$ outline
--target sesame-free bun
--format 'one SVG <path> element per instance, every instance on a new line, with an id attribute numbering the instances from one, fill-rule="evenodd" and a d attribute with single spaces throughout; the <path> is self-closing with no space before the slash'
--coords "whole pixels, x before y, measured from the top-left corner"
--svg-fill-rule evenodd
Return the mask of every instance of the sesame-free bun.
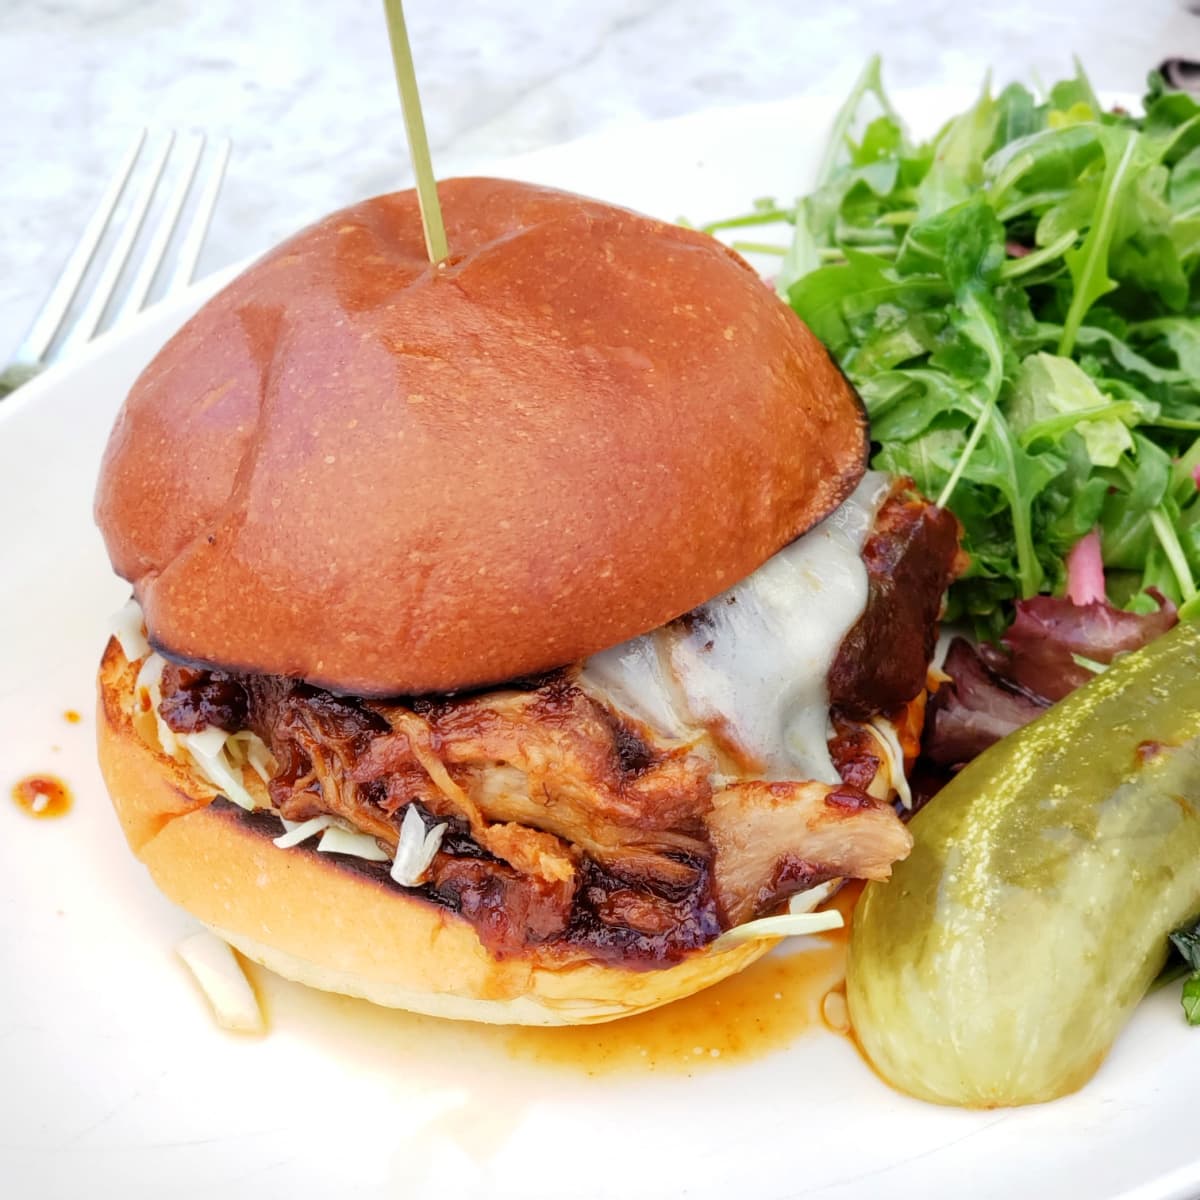
<path id="1" fill-rule="evenodd" d="M 374 696 L 444 691 L 493 683 L 572 662 L 673 619 L 744 577 L 845 499 L 865 467 L 866 419 L 856 395 L 810 332 L 737 255 L 707 236 L 577 196 L 509 181 L 466 178 L 439 185 L 452 257 L 436 270 L 427 264 L 415 193 L 379 196 L 327 217 L 267 254 L 209 302 L 173 337 L 136 382 L 118 419 L 103 461 L 95 511 L 116 570 L 133 583 L 153 643 L 179 658 L 256 672 L 296 676 L 345 692 Z M 230 845 L 258 845 L 230 831 Z"/>
<path id="2" fill-rule="evenodd" d="M 109 641 L 100 667 L 97 729 L 100 766 L 129 845 L 166 896 L 196 916 L 247 957 L 284 976 L 307 985 L 421 1013 L 490 1023 L 560 1025 L 600 1022 L 632 1014 L 687 996 L 749 965 L 775 943 L 764 940 L 696 952 L 676 966 L 658 970 L 632 970 L 588 964 L 557 967 L 536 955 L 496 960 L 488 953 L 467 921 L 391 884 L 386 866 L 300 848 L 280 849 L 271 842 L 283 829 L 271 813 L 250 815 L 217 796 L 214 788 L 152 741 L 153 718 L 135 723 L 135 668 L 127 662 L 116 640 Z M 266 798 L 254 772 L 246 771 L 245 786 Z"/>

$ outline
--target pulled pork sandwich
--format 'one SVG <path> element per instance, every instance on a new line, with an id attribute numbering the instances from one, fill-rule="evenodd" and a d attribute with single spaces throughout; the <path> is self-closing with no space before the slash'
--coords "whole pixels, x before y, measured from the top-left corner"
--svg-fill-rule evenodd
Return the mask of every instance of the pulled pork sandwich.
<path id="1" fill-rule="evenodd" d="M 908 481 L 865 472 L 869 433 L 859 399 L 812 335 L 737 255 L 705 236 L 569 194 L 499 180 L 459 179 L 440 186 L 453 257 L 434 270 L 426 261 L 415 194 L 385 195 L 334 214 L 269 253 L 205 306 L 152 361 L 127 398 L 103 460 L 95 511 L 114 565 L 135 594 L 100 664 L 100 760 L 129 844 L 163 890 L 250 958 L 304 983 L 422 1012 L 487 1021 L 556 1024 L 611 1019 L 691 993 L 745 966 L 774 943 L 761 919 L 813 904 L 819 884 L 847 877 L 882 879 L 911 844 L 896 807 L 919 735 L 937 615 L 959 555 L 955 519 L 925 502 Z"/>

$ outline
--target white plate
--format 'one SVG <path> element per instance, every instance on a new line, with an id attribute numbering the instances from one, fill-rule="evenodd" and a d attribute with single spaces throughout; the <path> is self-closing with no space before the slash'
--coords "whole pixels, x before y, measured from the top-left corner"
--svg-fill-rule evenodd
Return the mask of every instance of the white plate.
<path id="1" fill-rule="evenodd" d="M 1096 1079 L 1075 1097 L 1029 1110 L 977 1113 L 934 1108 L 898 1096 L 875 1079 L 845 1039 L 817 1029 L 756 1060 L 696 1058 L 693 1072 L 635 1069 L 598 1075 L 529 1061 L 547 1048 L 500 1031 L 444 1025 L 267 983 L 271 1033 L 260 1041 L 221 1034 L 172 950 L 192 924 L 159 896 L 123 844 L 92 758 L 92 677 L 109 618 L 128 592 L 112 575 L 89 514 L 98 458 L 123 393 L 163 340 L 218 286 L 215 278 L 0 404 L 0 901 L 0 1194 L 7 1196 L 308 1196 L 717 1197 L 1063 1197 L 1186 1197 L 1200 1193 L 1200 1154 L 1193 1116 L 1200 1106 L 1200 1034 L 1184 1027 L 1173 988 L 1145 1002 Z M 511 174 L 593 193 L 668 217 L 706 218 L 740 211 L 755 195 L 796 193 L 810 169 L 834 104 L 810 100 L 710 113 L 583 141 L 508 164 Z M 50 770 L 76 792 L 76 808 L 59 821 L 33 821 L 6 800 L 21 775 Z M 916 125 L 931 127 L 965 100 L 961 95 L 925 93 L 901 98 Z M 777 998 L 768 972 L 744 1019 L 747 1030 L 796 997 Z M 698 1023 L 694 1040 L 706 1052 L 710 1027 Z M 67 724 L 66 709 L 83 711 L 83 724 Z M 690 1028 L 677 1047 L 688 1058 Z"/>

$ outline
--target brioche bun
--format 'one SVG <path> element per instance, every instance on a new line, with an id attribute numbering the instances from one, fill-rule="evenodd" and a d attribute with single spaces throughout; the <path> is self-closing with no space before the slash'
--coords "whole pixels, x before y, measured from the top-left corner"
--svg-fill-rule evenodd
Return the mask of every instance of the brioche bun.
<path id="1" fill-rule="evenodd" d="M 180 761 L 165 754 L 135 726 L 136 673 L 115 639 L 109 641 L 100 667 L 97 730 L 101 770 L 131 849 L 149 870 L 158 888 L 250 959 L 303 984 L 425 1014 L 491 1023 L 561 1025 L 601 1022 L 637 1013 L 691 994 L 745 968 L 775 943 L 767 940 L 746 942 L 721 950 L 705 949 L 670 968 L 639 971 L 589 964 L 558 967 L 535 956 L 495 960 L 466 921 L 395 886 L 387 877 L 387 865 L 273 845 L 282 828 L 271 813 L 250 814 L 218 797 L 215 790 Z M 265 790 L 251 771 L 244 782 L 265 799 Z"/>
<path id="2" fill-rule="evenodd" d="M 738 256 L 707 236 L 566 193 L 496 179 L 452 179 L 439 185 L 452 257 L 436 270 L 427 263 L 415 193 L 379 196 L 327 217 L 267 254 L 201 309 L 148 366 L 125 402 L 103 461 L 95 511 L 116 571 L 133 583 L 153 643 L 176 658 L 258 673 L 289 675 L 359 696 L 442 692 L 502 681 L 576 661 L 677 617 L 743 578 L 844 501 L 864 469 L 868 445 L 865 415 L 856 395 L 811 333 Z M 256 865 L 266 850 L 226 825 L 214 825 L 212 869 L 240 857 Z M 466 930 L 436 936 L 455 972 L 468 959 Z M 586 974 L 576 983 L 529 984 L 531 993 L 589 989 Z M 164 826 L 165 843 L 183 837 L 196 823 Z M 424 911 L 410 929 L 450 929 Z M 440 952 L 431 957 L 430 980 L 443 977 Z M 277 872 L 300 879 L 299 857 Z"/>

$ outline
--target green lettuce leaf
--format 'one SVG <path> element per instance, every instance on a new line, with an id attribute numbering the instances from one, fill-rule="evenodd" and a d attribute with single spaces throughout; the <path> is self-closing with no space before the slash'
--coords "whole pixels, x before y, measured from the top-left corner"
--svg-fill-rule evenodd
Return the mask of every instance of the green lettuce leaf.
<path id="1" fill-rule="evenodd" d="M 1040 439 L 1057 441 L 1073 430 L 1082 438 L 1091 464 L 1100 467 L 1116 467 L 1124 454 L 1133 449 L 1133 439 L 1126 422 L 1137 418 L 1136 408 L 1129 402 L 1115 403 L 1103 394 L 1092 379 L 1071 359 L 1039 352 L 1024 359 L 1016 380 L 1009 409 L 1009 419 L 1022 444 L 1028 445 Z"/>

